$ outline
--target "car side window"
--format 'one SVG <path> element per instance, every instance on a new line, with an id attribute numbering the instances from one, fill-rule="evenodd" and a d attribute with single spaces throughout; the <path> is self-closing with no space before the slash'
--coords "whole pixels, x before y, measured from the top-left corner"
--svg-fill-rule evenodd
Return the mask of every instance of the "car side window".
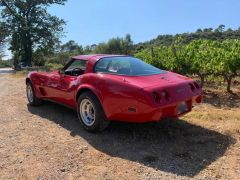
<path id="1" fill-rule="evenodd" d="M 107 68 L 109 64 L 109 61 L 105 60 L 102 60 L 98 61 L 95 67 L 95 71 L 98 72 L 107 72 Z"/>
<path id="2" fill-rule="evenodd" d="M 114 59 L 114 60 L 110 58 L 105 58 L 107 59 L 100 60 L 97 64 L 95 68 L 95 71 L 98 72 L 102 72 L 114 74 L 127 74 L 131 71 L 131 67 L 130 62 L 125 60 L 119 59 L 120 60 Z"/>
<path id="3" fill-rule="evenodd" d="M 87 62 L 86 60 L 74 60 L 68 67 L 65 71 L 71 71 L 76 68 L 80 68 L 80 69 L 85 71 L 86 70 Z"/>

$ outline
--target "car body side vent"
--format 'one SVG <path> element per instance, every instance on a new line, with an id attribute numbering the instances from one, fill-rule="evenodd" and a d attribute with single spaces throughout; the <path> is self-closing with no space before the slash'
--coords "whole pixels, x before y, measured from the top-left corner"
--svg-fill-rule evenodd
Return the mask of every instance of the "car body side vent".
<path id="1" fill-rule="evenodd" d="M 137 112 L 137 109 L 133 107 L 128 107 L 128 111 L 131 112 Z"/>

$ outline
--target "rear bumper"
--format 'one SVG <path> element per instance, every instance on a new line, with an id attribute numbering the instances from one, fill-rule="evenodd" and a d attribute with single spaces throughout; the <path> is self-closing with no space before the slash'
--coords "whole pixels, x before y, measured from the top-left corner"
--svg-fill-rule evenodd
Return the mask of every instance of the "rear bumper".
<path id="1" fill-rule="evenodd" d="M 180 101 L 181 102 L 176 102 L 172 104 L 162 107 L 158 108 L 153 110 L 153 113 L 151 117 L 150 115 L 152 121 L 158 121 L 162 119 L 163 118 L 177 118 L 186 114 L 192 110 L 193 105 L 197 103 L 201 103 L 203 98 L 202 95 L 197 95 L 199 96 L 195 96 L 188 100 Z M 183 112 L 179 112 L 179 105 L 183 102 L 185 102 L 187 106 L 187 110 Z"/>
<path id="2" fill-rule="evenodd" d="M 177 118 L 185 114 L 186 114 L 192 110 L 193 105 L 197 103 L 201 103 L 203 98 L 202 95 L 197 95 L 188 99 L 162 106 L 159 107 L 145 106 L 141 109 L 139 109 L 135 112 L 134 112 L 127 114 L 119 114 L 113 118 L 121 121 L 125 121 L 129 122 L 138 123 L 150 122 L 159 121 L 163 119 L 164 118 Z M 179 106 L 181 102 L 185 102 L 187 106 L 187 110 L 181 113 L 179 113 Z"/>

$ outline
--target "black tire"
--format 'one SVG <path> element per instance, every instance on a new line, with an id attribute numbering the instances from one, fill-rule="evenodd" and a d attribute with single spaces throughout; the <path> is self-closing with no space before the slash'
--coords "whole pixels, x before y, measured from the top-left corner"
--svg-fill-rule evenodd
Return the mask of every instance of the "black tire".
<path id="1" fill-rule="evenodd" d="M 38 106 L 42 104 L 42 100 L 36 97 L 34 88 L 31 82 L 29 82 L 31 81 L 27 82 L 26 86 L 26 90 L 27 98 L 29 102 L 30 105 L 33 106 Z M 29 98 L 28 93 L 28 88 L 31 88 L 32 90 L 33 97 L 32 100 Z"/>
<path id="2" fill-rule="evenodd" d="M 77 112 L 79 120 L 84 128 L 88 131 L 93 132 L 97 132 L 102 131 L 105 129 L 106 129 L 110 122 L 108 121 L 100 103 L 97 97 L 92 93 L 87 91 L 87 92 L 82 93 L 79 97 L 78 100 Z M 81 103 L 83 100 L 87 100 L 91 102 L 93 106 L 94 112 L 95 117 L 93 121 L 93 124 L 89 125 L 86 124 L 82 118 L 80 110 Z"/>

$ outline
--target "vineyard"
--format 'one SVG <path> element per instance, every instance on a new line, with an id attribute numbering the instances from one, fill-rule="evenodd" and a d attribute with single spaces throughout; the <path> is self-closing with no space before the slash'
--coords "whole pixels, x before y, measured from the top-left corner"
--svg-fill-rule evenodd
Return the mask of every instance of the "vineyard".
<path id="1" fill-rule="evenodd" d="M 240 75 L 240 40 L 225 40 L 221 41 L 207 40 L 196 40 L 192 41 L 188 44 L 184 44 L 181 38 L 177 38 L 171 46 L 166 46 L 162 45 L 144 49 L 136 53 L 135 56 L 142 59 L 151 64 L 155 66 L 160 68 L 165 69 L 183 74 L 190 75 L 198 75 L 202 87 L 207 77 L 211 77 L 214 78 L 218 76 L 223 78 L 227 85 L 226 90 L 232 94 L 231 86 L 234 78 Z"/>

